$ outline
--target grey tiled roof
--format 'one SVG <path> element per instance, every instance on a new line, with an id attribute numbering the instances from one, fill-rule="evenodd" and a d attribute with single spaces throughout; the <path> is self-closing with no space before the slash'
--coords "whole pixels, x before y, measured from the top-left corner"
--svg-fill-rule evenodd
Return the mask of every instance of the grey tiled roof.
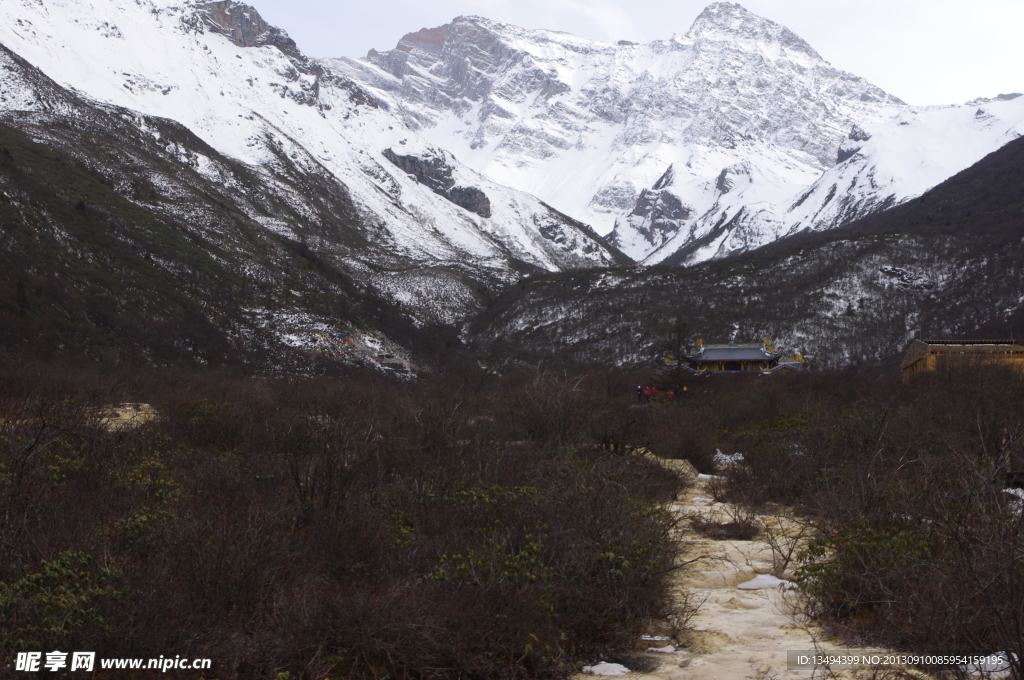
<path id="1" fill-rule="evenodd" d="M 767 361 L 778 359 L 780 355 L 765 353 L 761 347 L 705 347 L 702 353 L 689 356 L 688 358 L 692 360 L 705 361 Z"/>

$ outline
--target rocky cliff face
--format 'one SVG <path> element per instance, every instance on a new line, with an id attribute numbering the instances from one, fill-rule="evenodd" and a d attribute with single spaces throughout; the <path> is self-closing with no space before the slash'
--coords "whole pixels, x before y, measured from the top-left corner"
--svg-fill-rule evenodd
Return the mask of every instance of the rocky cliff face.
<path id="1" fill-rule="evenodd" d="M 422 157 L 413 155 L 399 155 L 389 148 L 384 150 L 383 155 L 394 164 L 439 195 L 443 196 L 454 204 L 488 219 L 491 215 L 490 201 L 485 193 L 475 187 L 456 186 L 451 166 L 442 155 L 429 154 Z"/>
<path id="2" fill-rule="evenodd" d="M 225 35 L 235 44 L 241 47 L 257 47 L 265 45 L 273 45 L 289 56 L 303 58 L 296 44 L 284 31 L 266 23 L 253 7 L 228 0 L 220 0 L 199 6 L 193 16 L 202 20 L 210 30 Z"/>
<path id="3" fill-rule="evenodd" d="M 799 230 L 831 228 L 851 218 L 920 193 L 920 182 L 900 163 L 863 145 L 875 130 L 899 126 L 899 120 L 917 119 L 918 130 L 903 128 L 895 145 L 912 154 L 922 128 L 935 131 L 960 123 L 971 153 L 942 152 L 943 139 L 927 150 L 928 180 L 932 186 L 1014 137 L 994 138 L 959 117 L 960 106 L 937 111 L 914 109 L 860 77 L 836 69 L 795 33 L 732 2 L 707 6 L 686 33 L 645 45 L 591 41 L 562 33 L 523 29 L 477 17 L 460 17 L 446 25 L 405 35 L 394 50 L 370 53 L 364 60 L 324 60 L 362 85 L 426 137 L 494 180 L 529 191 L 567 214 L 591 224 L 634 258 L 649 263 L 667 260 L 694 261 L 733 253 Z M 814 188 L 839 162 L 857 165 L 856 175 L 875 177 L 875 185 L 861 183 L 853 193 L 837 187 L 839 198 L 850 193 L 842 210 L 833 209 L 833 197 Z M 988 105 L 1009 128 L 1021 121 L 1009 100 Z M 675 175 L 672 187 L 653 187 L 671 166 Z M 658 190 L 660 203 L 648 194 Z"/>
<path id="4" fill-rule="evenodd" d="M 624 219 L 634 240 L 630 242 L 622 237 L 622 230 L 612 233 L 617 245 L 633 252 L 659 247 L 678 232 L 681 226 L 690 218 L 692 208 L 682 203 L 679 197 L 671 191 L 675 178 L 674 166 L 669 166 L 664 175 L 649 189 L 642 190 L 630 214 Z"/>

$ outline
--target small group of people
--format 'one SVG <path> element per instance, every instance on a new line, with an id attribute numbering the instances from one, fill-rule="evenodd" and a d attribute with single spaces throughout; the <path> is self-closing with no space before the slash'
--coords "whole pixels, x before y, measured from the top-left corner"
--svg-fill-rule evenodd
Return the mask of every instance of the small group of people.
<path id="1" fill-rule="evenodd" d="M 637 393 L 638 403 L 643 404 L 658 400 L 659 390 L 653 386 L 647 385 L 637 385 Z M 679 390 L 677 389 L 671 389 L 666 392 L 665 397 L 670 400 L 675 399 Z"/>

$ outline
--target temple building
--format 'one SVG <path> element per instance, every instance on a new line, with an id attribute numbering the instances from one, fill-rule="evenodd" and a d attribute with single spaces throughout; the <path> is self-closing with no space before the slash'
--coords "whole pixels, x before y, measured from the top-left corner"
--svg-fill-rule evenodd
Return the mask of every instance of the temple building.
<path id="1" fill-rule="evenodd" d="M 699 340 L 696 353 L 685 356 L 685 364 L 683 368 L 698 374 L 721 373 L 768 373 L 786 369 L 801 369 L 805 367 L 803 357 L 799 354 L 786 358 L 784 353 L 776 352 L 769 343 L 755 344 L 704 345 Z"/>
<path id="2" fill-rule="evenodd" d="M 1016 340 L 1008 339 L 968 340 L 956 339 L 931 339 L 927 340 L 913 340 L 901 365 L 902 379 L 907 381 L 918 373 L 940 371 L 955 366 L 967 365 L 973 363 L 993 363 L 1017 367 L 1020 370 L 1024 370 L 1024 345 L 1018 345 Z"/>

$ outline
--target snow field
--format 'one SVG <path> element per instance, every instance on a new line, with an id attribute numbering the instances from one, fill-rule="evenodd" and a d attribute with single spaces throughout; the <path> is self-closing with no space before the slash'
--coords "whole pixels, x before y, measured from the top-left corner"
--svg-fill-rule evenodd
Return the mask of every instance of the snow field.
<path id="1" fill-rule="evenodd" d="M 549 31 L 528 30 L 478 17 L 460 17 L 442 28 L 448 35 L 442 51 L 409 37 L 387 58 L 405 61 L 401 78 L 388 71 L 382 57 L 323 60 L 372 90 L 436 145 L 453 151 L 461 161 L 498 182 L 527 191 L 604 234 L 631 257 L 647 264 L 659 263 L 682 251 L 687 264 L 752 249 L 803 229 L 828 229 L 918 195 L 1024 132 L 1024 99 L 924 108 L 910 107 L 859 77 L 838 70 L 786 28 L 725 2 L 708 6 L 686 34 L 644 45 L 605 43 Z M 689 209 L 689 217 L 651 231 L 650 215 L 631 216 L 639 192 L 652 187 L 671 165 L 677 177 L 667 190 Z M 858 146 L 849 138 L 856 127 L 871 135 L 852 158 L 837 164 L 839 149 Z M 717 186 L 722 173 L 732 171 L 737 180 L 728 191 Z"/>

